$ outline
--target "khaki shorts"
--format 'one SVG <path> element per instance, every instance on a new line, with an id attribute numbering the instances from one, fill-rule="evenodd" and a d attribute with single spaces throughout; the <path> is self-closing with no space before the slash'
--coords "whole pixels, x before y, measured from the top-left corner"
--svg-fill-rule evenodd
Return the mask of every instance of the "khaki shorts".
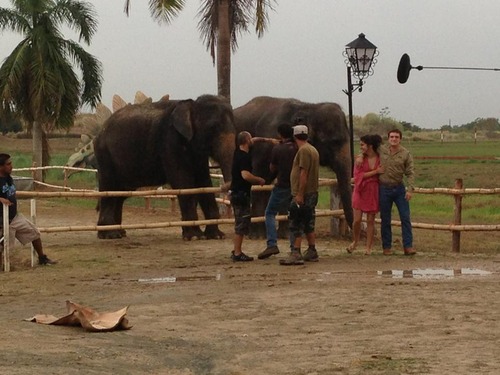
<path id="1" fill-rule="evenodd" d="M 34 224 L 21 214 L 17 214 L 12 221 L 9 226 L 10 232 L 10 247 L 14 247 L 15 239 L 17 238 L 19 242 L 23 245 L 30 243 L 40 238 L 40 233 Z M 0 228 L 0 230 L 3 234 L 3 229 Z"/>

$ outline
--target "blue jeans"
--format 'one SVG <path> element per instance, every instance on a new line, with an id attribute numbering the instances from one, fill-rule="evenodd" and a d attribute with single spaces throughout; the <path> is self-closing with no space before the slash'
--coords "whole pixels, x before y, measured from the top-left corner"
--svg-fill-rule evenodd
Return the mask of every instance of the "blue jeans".
<path id="1" fill-rule="evenodd" d="M 287 211 L 292 197 L 290 188 L 283 188 L 275 186 L 272 191 L 265 211 L 265 221 L 267 240 L 267 247 L 277 246 L 277 241 L 276 216 L 279 211 Z"/>
<path id="2" fill-rule="evenodd" d="M 391 187 L 380 185 L 379 190 L 380 218 L 381 216 L 381 229 L 382 245 L 383 249 L 390 249 L 392 244 L 391 216 L 393 203 L 395 203 L 398 210 L 402 227 L 403 246 L 405 249 L 413 247 L 413 239 L 411 222 L 410 217 L 410 210 L 409 203 L 405 198 L 406 192 L 405 185 L 401 184 L 396 186 Z"/>

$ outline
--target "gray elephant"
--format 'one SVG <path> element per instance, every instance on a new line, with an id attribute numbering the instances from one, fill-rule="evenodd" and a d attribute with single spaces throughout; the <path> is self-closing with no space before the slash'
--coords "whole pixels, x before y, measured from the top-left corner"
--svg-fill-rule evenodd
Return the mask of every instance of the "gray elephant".
<path id="1" fill-rule="evenodd" d="M 173 188 L 192 188 L 212 186 L 209 168 L 209 156 L 219 163 L 226 183 L 231 179 L 231 167 L 235 144 L 235 131 L 231 106 L 225 99 L 214 96 L 204 95 L 195 100 L 161 100 L 155 103 L 128 105 L 116 112 L 105 122 L 103 131 L 95 138 L 94 149 L 99 167 L 98 178 L 100 191 L 125 191 L 147 186 L 158 186 L 168 183 Z M 220 217 L 214 194 L 179 195 L 179 204 L 183 220 L 197 220 L 197 203 L 199 203 L 206 219 L 215 219 Z M 100 201 L 98 225 L 114 225 L 122 223 L 122 210 L 125 197 L 103 197 Z M 223 238 L 224 234 L 220 232 L 217 225 L 207 225 L 204 233 L 197 227 L 182 227 L 183 238 L 189 240 L 194 237 Z M 119 238 L 125 235 L 125 231 L 98 231 L 98 238 Z"/>
<path id="2" fill-rule="evenodd" d="M 282 123 L 288 123 L 292 125 L 299 123 L 308 125 L 309 131 L 309 140 L 319 151 L 321 165 L 330 167 L 336 174 L 346 219 L 351 227 L 353 218 L 351 199 L 351 171 L 350 138 L 345 115 L 340 106 L 334 103 L 322 103 L 314 104 L 302 102 L 298 100 L 262 96 L 254 98 L 246 104 L 234 110 L 235 127 L 238 132 L 245 130 L 250 132 L 253 136 L 272 137 L 277 137 L 277 127 Z M 269 164 L 272 146 L 264 143 L 254 145 L 253 156 L 253 172 L 257 175 L 263 177 L 269 182 L 270 177 Z M 269 194 L 259 193 L 253 195 L 252 216 L 263 216 Z M 265 229 L 261 224 L 252 228 L 251 235 L 257 237 L 265 236 Z M 279 234 L 283 235 L 282 229 Z"/>

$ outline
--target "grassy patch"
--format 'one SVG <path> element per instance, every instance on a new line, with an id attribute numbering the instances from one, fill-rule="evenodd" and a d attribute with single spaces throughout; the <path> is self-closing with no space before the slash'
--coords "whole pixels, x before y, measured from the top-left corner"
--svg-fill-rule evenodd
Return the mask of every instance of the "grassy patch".
<path id="1" fill-rule="evenodd" d="M 424 360 L 416 358 L 402 358 L 396 359 L 389 357 L 381 357 L 375 356 L 370 360 L 363 361 L 359 364 L 360 370 L 359 374 L 382 374 L 386 375 L 407 374 L 422 374 L 429 373 L 429 369 Z"/>
<path id="2" fill-rule="evenodd" d="M 472 141 L 456 142 L 445 142 L 441 144 L 440 142 L 415 142 L 403 139 L 402 143 L 415 157 L 422 156 L 438 157 L 447 156 L 453 156 L 484 157 L 500 157 L 500 141 L 481 141 L 476 144 Z"/>

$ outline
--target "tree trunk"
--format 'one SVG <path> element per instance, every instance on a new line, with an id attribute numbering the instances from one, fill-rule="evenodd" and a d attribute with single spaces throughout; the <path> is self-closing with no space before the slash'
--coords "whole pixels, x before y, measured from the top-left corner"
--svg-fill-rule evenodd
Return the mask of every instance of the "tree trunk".
<path id="1" fill-rule="evenodd" d="M 32 129 L 33 149 L 33 153 L 32 160 L 35 166 L 39 167 L 43 166 L 43 132 L 41 123 L 36 120 L 33 124 Z M 43 181 L 43 174 L 41 170 L 33 172 L 33 176 L 36 181 Z"/>
<path id="2" fill-rule="evenodd" d="M 230 91 L 231 83 L 231 64 L 230 21 L 229 6 L 230 0 L 219 0 L 219 4 L 217 46 L 217 71 L 218 95 L 222 96 L 231 101 Z"/>

